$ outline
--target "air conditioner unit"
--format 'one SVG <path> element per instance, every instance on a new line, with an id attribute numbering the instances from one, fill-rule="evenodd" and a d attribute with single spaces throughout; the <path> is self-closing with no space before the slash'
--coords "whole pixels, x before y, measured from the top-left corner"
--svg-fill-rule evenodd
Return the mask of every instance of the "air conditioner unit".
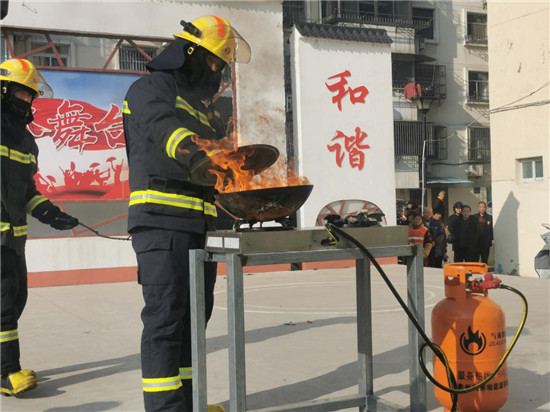
<path id="1" fill-rule="evenodd" d="M 419 36 L 415 38 L 415 52 L 417 53 L 425 49 L 425 40 L 423 37 Z"/>
<path id="2" fill-rule="evenodd" d="M 483 176 L 484 169 L 483 168 L 483 164 L 472 164 L 468 166 L 468 170 L 467 171 L 468 175 L 472 176 L 479 177 Z"/>

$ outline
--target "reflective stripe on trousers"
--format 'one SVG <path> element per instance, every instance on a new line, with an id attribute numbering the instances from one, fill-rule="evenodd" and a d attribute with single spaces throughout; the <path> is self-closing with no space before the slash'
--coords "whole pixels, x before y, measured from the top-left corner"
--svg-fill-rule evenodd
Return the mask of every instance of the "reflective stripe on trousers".
<path id="1" fill-rule="evenodd" d="M 3 332 L 0 332 L 0 343 L 8 342 L 10 341 L 17 340 L 18 338 L 18 330 L 16 329 L 14 330 L 7 331 Z"/>
<path id="2" fill-rule="evenodd" d="M 178 376 L 162 378 L 142 378 L 143 386 L 143 391 L 148 392 L 155 392 L 175 390 L 182 386 L 181 380 L 179 374 Z"/>
<path id="3" fill-rule="evenodd" d="M 192 379 L 192 367 L 181 367 L 179 368 L 180 374 L 180 378 L 181 380 L 185 380 Z"/>

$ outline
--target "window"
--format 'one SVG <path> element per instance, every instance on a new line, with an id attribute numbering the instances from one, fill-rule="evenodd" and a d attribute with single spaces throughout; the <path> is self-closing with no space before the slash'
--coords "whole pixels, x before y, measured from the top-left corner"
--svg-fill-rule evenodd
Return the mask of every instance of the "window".
<path id="1" fill-rule="evenodd" d="M 10 53 L 9 51 L 4 37 L 2 37 L 4 36 L 0 37 L 0 52 L 1 56 L 0 57 L 2 62 L 11 58 Z"/>
<path id="2" fill-rule="evenodd" d="M 486 127 L 470 127 L 468 130 L 468 160 L 476 162 L 490 162 L 490 129 Z"/>
<path id="3" fill-rule="evenodd" d="M 541 181 L 543 178 L 543 166 L 542 157 L 534 157 L 536 158 L 520 159 L 521 169 L 521 182 L 528 182 Z"/>
<path id="4" fill-rule="evenodd" d="M 487 45 L 487 14 L 467 13 L 467 25 L 466 44 L 478 44 Z"/>
<path id="5" fill-rule="evenodd" d="M 34 54 L 29 57 L 32 61 L 34 65 L 39 66 L 57 67 L 60 66 L 59 62 L 52 48 L 48 48 L 38 53 Z M 70 44 L 54 44 L 62 61 L 63 65 L 67 66 L 69 61 L 70 51 Z M 47 45 L 47 43 L 39 42 L 32 41 L 30 44 L 31 50 L 34 50 Z"/>
<path id="6" fill-rule="evenodd" d="M 132 46 L 121 46 L 119 50 L 119 62 L 120 70 L 139 71 L 143 72 L 147 71 L 146 65 L 148 61 L 139 51 Z M 157 47 L 148 47 L 140 46 L 141 49 L 153 58 L 156 56 L 157 51 Z"/>
<path id="7" fill-rule="evenodd" d="M 429 27 L 428 27 L 417 32 L 418 35 L 425 39 L 434 40 L 434 9 L 420 8 L 413 8 L 412 11 L 413 15 L 413 19 L 417 19 L 425 21 L 429 21 Z"/>
<path id="8" fill-rule="evenodd" d="M 489 89 L 488 84 L 489 78 L 489 74 L 486 72 L 469 71 L 468 74 L 468 102 L 472 103 L 487 103 L 489 100 Z"/>
<path id="9" fill-rule="evenodd" d="M 294 1 L 285 0 L 283 3 L 283 27 L 288 28 L 292 27 L 296 23 L 300 23 L 305 21 L 305 14 L 304 7 L 305 5 L 303 1 Z"/>

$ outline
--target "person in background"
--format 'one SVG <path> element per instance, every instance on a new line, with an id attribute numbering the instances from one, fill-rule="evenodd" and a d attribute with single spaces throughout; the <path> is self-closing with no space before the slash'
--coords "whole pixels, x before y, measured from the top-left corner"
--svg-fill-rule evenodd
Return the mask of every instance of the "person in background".
<path id="1" fill-rule="evenodd" d="M 477 229 L 476 254 L 475 261 L 479 261 L 480 257 L 482 262 L 487 264 L 490 249 L 493 239 L 493 219 L 491 215 L 486 212 L 487 206 L 485 202 L 481 201 L 478 205 L 478 212 L 472 216 L 477 220 L 478 225 Z"/>
<path id="2" fill-rule="evenodd" d="M 453 233 L 453 240 L 454 262 L 477 262 L 476 257 L 477 225 L 477 220 L 471 216 L 471 207 L 463 204 L 462 209 L 461 217 L 455 221 L 452 233 Z"/>
<path id="3" fill-rule="evenodd" d="M 434 218 L 433 213 L 433 209 L 427 206 L 424 210 L 423 214 L 425 225 L 429 229 L 433 247 L 428 258 L 429 266 L 432 267 L 441 268 L 441 262 L 442 262 L 444 253 L 439 249 L 436 248 L 436 239 L 442 236 L 446 236 L 440 222 Z"/>
<path id="4" fill-rule="evenodd" d="M 435 261 L 436 267 L 442 267 L 443 262 L 447 262 L 447 237 L 449 233 L 446 225 L 442 220 L 442 215 L 441 211 L 434 211 L 434 219 L 438 221 L 442 225 L 443 233 L 438 235 L 438 237 L 434 239 L 434 246 L 436 259 Z"/>
<path id="5" fill-rule="evenodd" d="M 175 34 L 175 40 L 147 65 L 150 74 L 139 79 L 128 90 L 123 107 L 123 121 L 129 165 L 130 196 L 128 226 L 138 265 L 138 282 L 142 287 L 144 307 L 141 313 L 143 328 L 141 339 L 141 363 L 144 404 L 146 412 L 189 412 L 193 411 L 191 349 L 189 250 L 205 248 L 206 231 L 215 229 L 217 209 L 214 203 L 214 188 L 191 182 L 190 175 L 193 167 L 206 157 L 194 140 L 198 138 L 211 141 L 223 138 L 225 134 L 223 123 L 214 121 L 211 101 L 219 90 L 224 70 L 229 70 L 233 62 L 247 63 L 250 59 L 250 48 L 230 23 L 221 17 L 211 15 L 199 18 L 190 23 L 182 21 L 183 32 Z M 205 315 L 208 322 L 213 309 L 216 262 L 204 262 Z M 221 405 L 208 405 L 208 411 L 224 411 Z"/>
<path id="6" fill-rule="evenodd" d="M 0 334 L 1 352 L 1 394 L 5 396 L 18 395 L 37 386 L 36 374 L 33 370 L 21 368 L 18 322 L 26 304 L 28 293 L 25 247 L 27 236 L 27 214 L 58 230 L 70 230 L 79 224 L 77 219 L 63 212 L 37 190 L 34 179 L 37 169 L 38 148 L 33 136 L 26 128 L 29 123 L 33 121 L 32 104 L 39 95 L 39 73 L 29 60 L 13 58 L 0 64 L 1 94 L 1 252 L 1 330 Z"/>
<path id="7" fill-rule="evenodd" d="M 398 224 L 408 225 L 411 223 L 412 215 L 412 214 L 420 211 L 420 210 L 419 206 L 414 202 L 415 201 L 409 200 L 406 206 L 406 207 L 401 214 L 400 220 Z"/>
<path id="8" fill-rule="evenodd" d="M 448 220 L 447 225 L 449 232 L 449 234 L 447 240 L 448 243 L 453 243 L 453 234 L 454 226 L 456 222 L 461 216 L 461 215 L 463 204 L 461 201 L 454 202 L 453 209 L 454 214 L 450 216 Z"/>
<path id="9" fill-rule="evenodd" d="M 424 252 L 423 254 L 424 260 L 424 266 L 429 266 L 428 258 L 432 249 L 433 245 L 431 236 L 429 230 L 424 226 L 422 217 L 419 212 L 411 213 L 411 222 L 409 226 L 409 230 L 408 234 L 409 244 L 422 244 Z"/>
<path id="10" fill-rule="evenodd" d="M 443 217 L 444 213 L 444 199 L 446 194 L 444 190 L 440 191 L 437 198 L 433 203 L 432 207 L 434 215 L 438 211 Z"/>

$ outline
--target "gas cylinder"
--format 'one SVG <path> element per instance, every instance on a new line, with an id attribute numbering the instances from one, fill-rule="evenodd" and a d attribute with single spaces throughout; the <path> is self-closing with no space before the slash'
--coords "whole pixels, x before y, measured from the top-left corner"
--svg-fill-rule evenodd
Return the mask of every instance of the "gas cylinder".
<path id="1" fill-rule="evenodd" d="M 480 293 L 473 293 L 467 285 L 472 275 L 487 273 L 487 265 L 483 263 L 471 263 L 465 262 L 448 264 L 444 266 L 445 299 L 437 303 L 432 312 L 432 340 L 444 351 L 457 382 L 457 388 L 462 389 L 473 386 L 490 375 L 504 356 L 506 349 L 506 335 L 505 316 L 500 306 L 489 298 L 487 289 Z M 458 395 L 458 407 L 461 412 L 481 411 L 486 412 L 498 411 L 508 399 L 508 380 L 505 362 L 497 374 L 486 384 L 474 391 Z M 437 381 L 450 388 L 446 371 L 441 361 L 434 354 L 434 376 Z M 435 386 L 435 396 L 448 412 L 452 406 L 452 401 L 449 393 Z"/>

